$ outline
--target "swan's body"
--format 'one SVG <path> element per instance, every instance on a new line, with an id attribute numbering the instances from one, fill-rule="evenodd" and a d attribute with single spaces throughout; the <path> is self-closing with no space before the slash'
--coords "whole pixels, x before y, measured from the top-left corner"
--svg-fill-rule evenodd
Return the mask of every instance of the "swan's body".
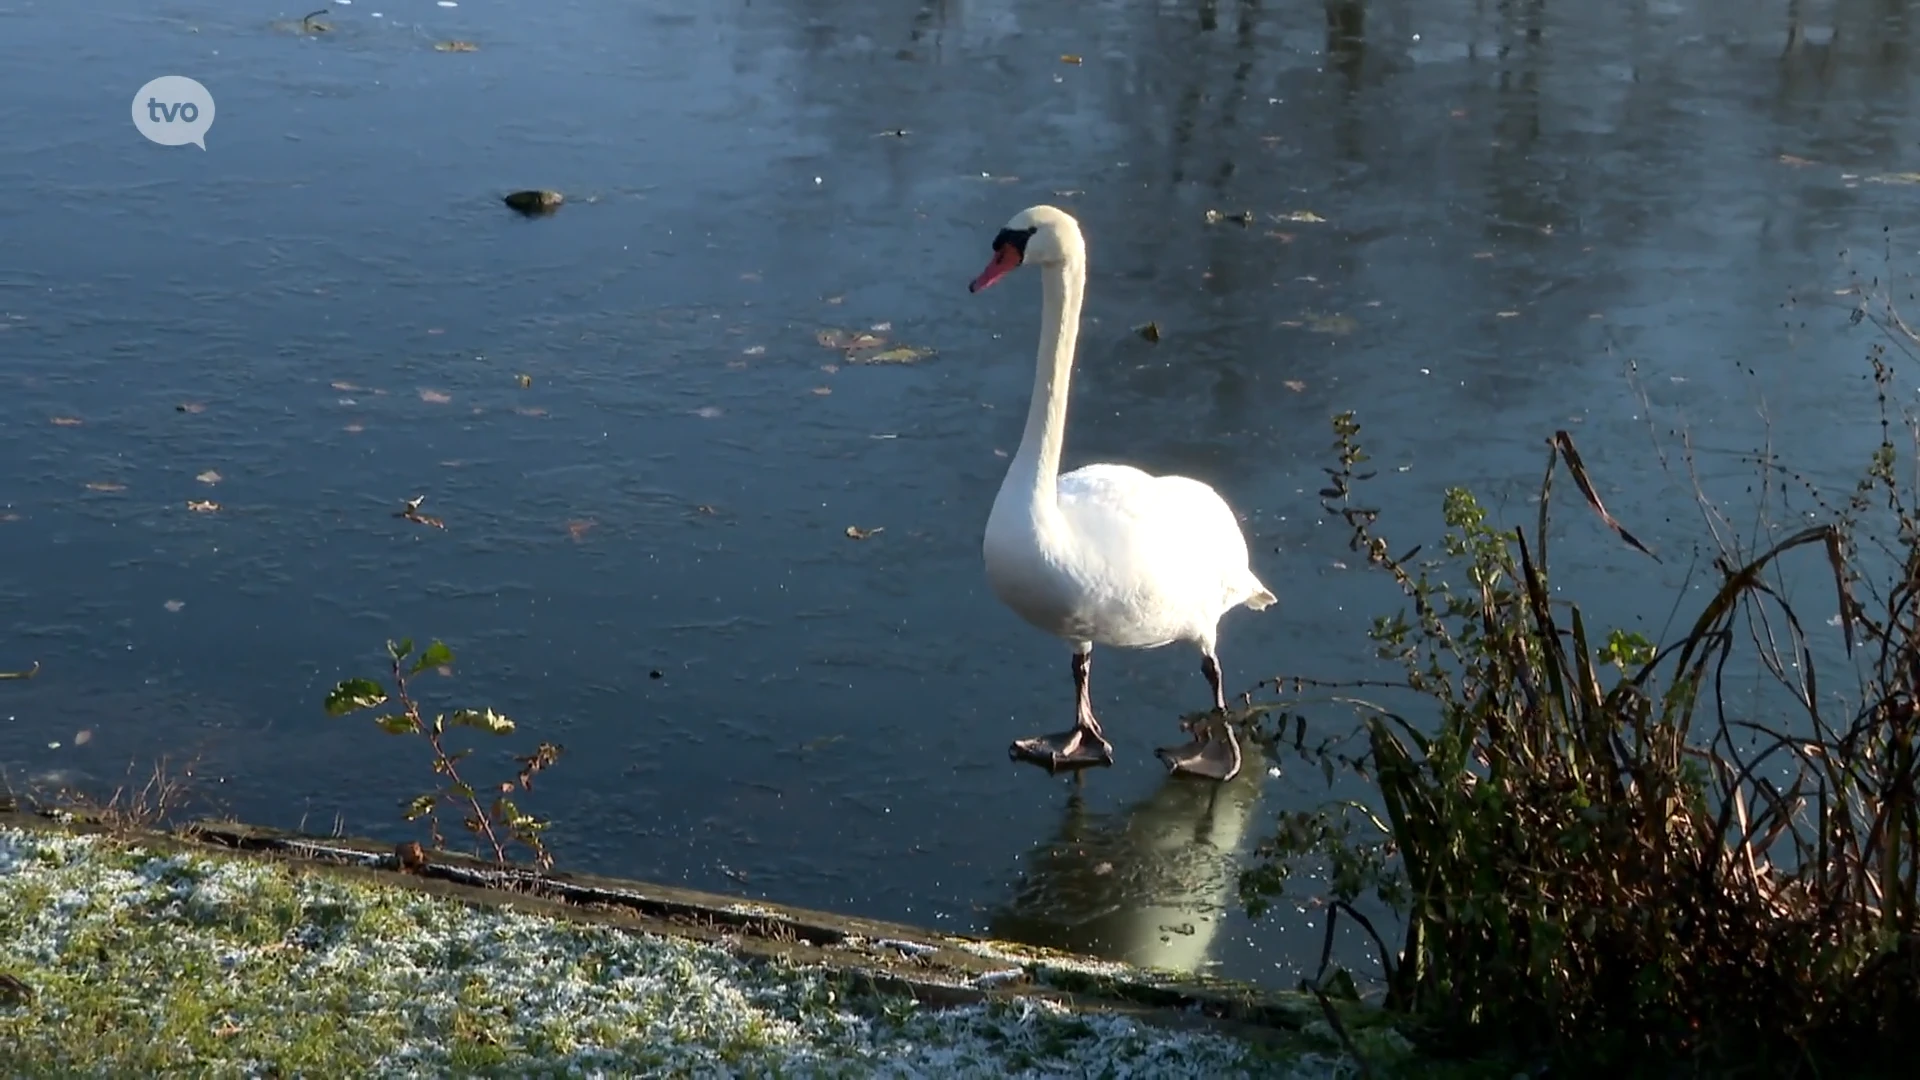
<path id="1" fill-rule="evenodd" d="M 1004 484 L 989 516 L 983 549 L 989 582 L 998 598 L 1032 625 L 1069 641 L 1133 648 L 1156 648 L 1181 640 L 1211 649 L 1220 617 L 1239 604 L 1261 609 L 1274 599 L 1247 568 L 1248 553 L 1235 516 L 1215 490 L 1188 477 L 1151 475 L 1129 465 L 1093 464 L 1057 477 L 1053 513 L 1035 513 L 1031 498 L 1013 486 Z"/>
<path id="2" fill-rule="evenodd" d="M 1249 569 L 1247 545 L 1232 509 L 1210 486 L 1185 477 L 1151 475 L 1131 466 L 1094 463 L 1060 476 L 1069 386 L 1085 279 L 1085 246 L 1075 219 L 1054 207 L 1036 206 L 1017 215 L 995 240 L 995 259 L 972 285 L 975 292 L 1027 261 L 1042 268 L 1044 307 L 1035 382 L 1024 434 L 989 515 L 982 548 L 988 580 L 997 597 L 1028 622 L 1073 644 L 1079 707 L 1074 731 L 1015 743 L 1011 753 L 1055 768 L 1111 763 L 1111 749 L 1092 714 L 1085 684 L 1094 643 L 1147 649 L 1185 640 L 1200 648 L 1217 709 L 1225 709 L 1216 652 L 1218 620 L 1236 606 L 1263 609 L 1276 599 Z M 1161 752 L 1173 769 L 1226 779 L 1238 772 L 1240 752 L 1229 730 L 1202 730 L 1189 746 Z"/>

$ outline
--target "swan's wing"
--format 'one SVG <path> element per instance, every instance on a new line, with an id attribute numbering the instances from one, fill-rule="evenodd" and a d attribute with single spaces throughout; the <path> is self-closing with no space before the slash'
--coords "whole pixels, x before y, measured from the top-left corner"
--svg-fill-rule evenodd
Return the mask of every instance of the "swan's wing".
<path id="1" fill-rule="evenodd" d="M 1153 476 L 1130 466 L 1096 463 L 1060 476 L 1057 487 L 1060 510 L 1069 520 L 1083 555 L 1095 557 L 1104 568 L 1102 576 L 1115 585 L 1130 583 L 1129 591 L 1144 588 L 1203 607 L 1218 604 L 1214 611 L 1268 594 L 1249 570 L 1247 545 L 1238 520 L 1224 499 L 1207 484 L 1182 476 Z"/>

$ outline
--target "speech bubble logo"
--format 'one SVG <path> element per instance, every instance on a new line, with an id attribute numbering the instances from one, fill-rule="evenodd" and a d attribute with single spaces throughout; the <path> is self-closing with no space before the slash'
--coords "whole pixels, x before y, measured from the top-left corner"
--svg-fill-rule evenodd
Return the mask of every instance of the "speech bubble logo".
<path id="1" fill-rule="evenodd" d="M 205 86 L 194 79 L 182 76 L 165 76 L 152 80 L 140 88 L 132 102 L 131 114 L 134 125 L 145 138 L 159 145 L 168 146 L 196 145 L 205 150 L 205 134 L 215 119 L 215 102 Z"/>

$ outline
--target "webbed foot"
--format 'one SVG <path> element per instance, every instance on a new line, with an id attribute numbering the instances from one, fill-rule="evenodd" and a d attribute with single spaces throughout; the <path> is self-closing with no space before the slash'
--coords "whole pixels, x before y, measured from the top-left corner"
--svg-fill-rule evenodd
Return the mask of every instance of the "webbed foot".
<path id="1" fill-rule="evenodd" d="M 1172 773 L 1190 775 L 1221 782 L 1231 781 L 1239 773 L 1242 763 L 1241 751 L 1230 726 L 1222 714 L 1216 714 L 1212 722 L 1182 725 L 1196 736 L 1192 741 L 1182 746 L 1159 748 L 1156 752 Z"/>
<path id="2" fill-rule="evenodd" d="M 1113 762 L 1113 747 L 1098 732 L 1077 726 L 1072 730 L 1057 734 L 1016 740 L 1009 747 L 1010 758 L 1035 764 L 1054 772 L 1098 766 L 1111 766 Z"/>

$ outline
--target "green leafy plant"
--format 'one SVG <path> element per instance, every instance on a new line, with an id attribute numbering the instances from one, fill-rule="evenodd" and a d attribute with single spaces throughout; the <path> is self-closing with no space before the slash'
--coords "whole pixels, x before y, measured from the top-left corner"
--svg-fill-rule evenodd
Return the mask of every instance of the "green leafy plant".
<path id="1" fill-rule="evenodd" d="M 1654 555 L 1608 513 L 1568 433 L 1553 436 L 1534 528 L 1498 528 L 1468 490 L 1447 490 L 1440 555 L 1396 554 L 1355 491 L 1367 477 L 1358 421 L 1346 413 L 1334 419 L 1336 466 L 1323 498 L 1351 529 L 1351 547 L 1397 583 L 1408 609 L 1376 620 L 1369 637 L 1398 677 L 1366 683 L 1402 695 L 1377 701 L 1342 695 L 1361 720 L 1358 736 L 1308 744 L 1309 719 L 1274 702 L 1266 739 L 1363 782 L 1370 795 L 1285 814 L 1240 884 L 1248 909 L 1258 916 L 1288 889 L 1295 863 L 1309 859 L 1328 870 L 1329 938 L 1339 916 L 1356 917 L 1379 945 L 1388 1006 L 1425 1017 L 1431 1042 L 1573 1053 L 1583 1060 L 1643 1058 L 1730 1067 L 1839 1058 L 1855 1065 L 1892 1048 L 1920 1017 L 1920 669 L 1920 515 L 1896 479 L 1890 433 L 1857 492 L 1823 524 L 1776 531 L 1746 552 L 1716 523 L 1718 585 L 1684 632 L 1663 646 L 1623 630 L 1595 638 L 1579 609 L 1548 589 L 1547 546 L 1554 476 L 1564 468 L 1595 515 L 1630 547 Z M 1848 654 L 1860 656 L 1861 703 L 1844 719 L 1818 685 L 1812 644 L 1789 596 L 1782 560 L 1803 549 L 1824 555 L 1810 570 L 1833 590 Z M 1785 694 L 1769 702 L 1726 692 L 1728 670 L 1768 673 Z M 1377 902 L 1402 919 L 1404 937 L 1392 949 L 1357 907 Z M 1889 527 L 1866 560 L 1857 542 L 1871 523 Z M 1773 489 L 1788 478 L 1769 457 L 1760 459 Z M 1884 411 L 1887 372 L 1875 353 Z M 1876 616 L 1856 598 L 1873 594 Z"/>
<path id="2" fill-rule="evenodd" d="M 400 711 L 380 713 L 373 718 L 377 727 L 388 734 L 420 737 L 431 749 L 433 774 L 445 778 L 435 790 L 416 796 L 405 804 L 405 820 L 426 819 L 431 844 L 444 849 L 445 843 L 438 816 L 443 807 L 458 807 L 464 827 L 489 847 L 497 864 L 508 864 L 508 846 L 517 843 L 532 853 L 535 864 L 545 870 L 553 861 L 541 837 L 550 823 L 527 814 L 507 797 L 512 791 L 531 791 L 533 777 L 556 763 L 563 748 L 541 741 L 532 753 L 514 758 L 518 768 L 512 779 L 494 783 L 488 800 L 460 774 L 460 763 L 474 752 L 469 748 L 450 752 L 445 741 L 453 728 L 467 728 L 493 736 L 512 735 L 516 723 L 491 709 L 457 709 L 426 720 L 407 680 L 431 669 L 449 669 L 455 657 L 445 644 L 435 639 L 415 657 L 412 639 L 387 643 L 393 687 L 392 699 Z M 336 717 L 389 705 L 388 691 L 372 679 L 357 678 L 341 681 L 324 700 L 327 713 Z"/>

